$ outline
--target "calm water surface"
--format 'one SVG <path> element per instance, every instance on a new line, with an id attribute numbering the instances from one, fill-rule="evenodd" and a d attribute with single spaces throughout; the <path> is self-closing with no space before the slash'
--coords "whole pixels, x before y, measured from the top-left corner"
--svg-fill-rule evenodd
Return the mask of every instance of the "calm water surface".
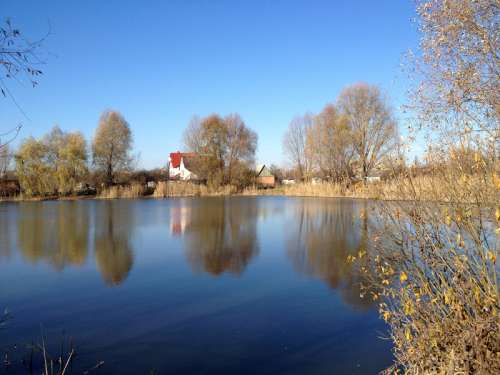
<path id="1" fill-rule="evenodd" d="M 147 374 L 153 368 L 159 373 L 298 374 L 374 374 L 391 363 L 390 343 L 379 338 L 387 330 L 369 299 L 359 299 L 359 283 L 363 278 L 345 259 L 366 245 L 369 222 L 358 218 L 368 203 L 348 200 L 266 197 L 232 198 L 189 198 L 185 199 L 0 203 L 0 309 L 7 306 L 13 316 L 6 328 L 0 331 L 0 348 L 39 339 L 41 325 L 49 341 L 57 342 L 63 330 L 73 337 L 79 350 L 78 363 L 84 367 L 103 359 L 106 363 L 97 373 Z"/>

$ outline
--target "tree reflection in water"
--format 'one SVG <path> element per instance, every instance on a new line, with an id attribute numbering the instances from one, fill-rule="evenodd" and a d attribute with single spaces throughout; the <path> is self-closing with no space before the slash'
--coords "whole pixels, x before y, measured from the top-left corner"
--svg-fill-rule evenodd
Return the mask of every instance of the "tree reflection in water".
<path id="1" fill-rule="evenodd" d="M 133 225 L 133 214 L 128 206 L 119 201 L 105 201 L 97 203 L 95 218 L 94 251 L 97 265 L 101 273 L 103 278 L 107 284 L 113 286 L 121 284 L 127 277 L 133 265 L 133 253 L 130 241 Z"/>
<path id="2" fill-rule="evenodd" d="M 12 206 L 8 204 L 4 205 L 0 205 L 0 262 L 4 259 L 8 259 L 12 255 L 12 251 L 13 243 L 12 233 L 15 233 L 15 221 L 11 219 L 11 215 L 15 215 L 16 211 L 13 209 L 11 209 Z"/>
<path id="3" fill-rule="evenodd" d="M 89 247 L 90 205 L 84 201 L 69 201 L 67 202 L 48 202 L 20 204 L 17 224 L 17 234 L 19 247 L 24 258 L 33 263 L 44 261 L 50 263 L 56 270 L 61 270 L 70 265 L 79 266 L 84 264 L 89 254 Z M 131 212 L 121 212 L 117 206 L 119 202 L 96 202 L 96 207 L 94 223 L 94 251 L 97 265 L 105 282 L 110 285 L 117 285 L 124 281 L 132 267 L 133 261 L 132 249 L 130 243 L 130 238 L 133 224 Z"/>
<path id="4" fill-rule="evenodd" d="M 187 259 L 195 271 L 205 271 L 213 275 L 218 275 L 227 272 L 237 275 L 241 274 L 259 251 L 257 243 L 256 225 L 258 210 L 257 204 L 249 204 L 244 200 L 211 198 L 209 199 L 201 199 L 191 206 L 182 206 L 183 214 L 178 216 L 174 207 L 172 211 L 172 221 L 177 217 L 182 217 L 182 232 L 184 236 Z M 180 227 L 174 222 L 170 224 L 173 229 Z M 195 210 L 195 214 L 189 214 L 189 210 Z"/>
<path id="5" fill-rule="evenodd" d="M 363 219 L 358 218 L 363 210 L 367 213 L 366 204 L 347 200 L 302 199 L 296 200 L 284 209 L 281 203 L 273 205 L 271 201 L 263 201 L 233 198 L 204 198 L 200 199 L 174 201 L 170 209 L 170 223 L 171 235 L 183 235 L 186 257 L 192 269 L 218 275 L 228 272 L 239 276 L 259 252 L 257 230 L 257 221 L 275 212 L 293 211 L 287 217 L 285 234 L 287 253 L 297 271 L 323 280 L 331 287 L 338 290 L 346 302 L 356 307 L 365 308 L 371 305 L 371 298 L 360 299 L 360 284 L 364 279 L 359 267 L 347 262 L 347 255 L 355 255 L 361 250 L 367 250 L 369 232 L 372 225 L 366 214 Z M 19 247 L 24 258 L 31 262 L 45 261 L 60 271 L 69 265 L 83 265 L 89 256 L 89 234 L 93 235 L 94 254 L 97 266 L 105 282 L 112 286 L 120 284 L 126 279 L 131 270 L 134 260 L 131 239 L 137 214 L 126 201 L 50 202 L 20 204 L 17 216 L 17 235 Z"/>
<path id="6" fill-rule="evenodd" d="M 360 251 L 367 251 L 369 228 L 368 210 L 365 202 L 361 203 L 348 200 L 303 199 L 297 202 L 295 208 L 295 216 L 292 224 L 296 227 L 287 227 L 287 251 L 295 269 L 299 272 L 324 280 L 332 288 L 338 290 L 344 301 L 355 308 L 366 309 L 374 304 L 371 298 L 360 298 L 360 284 L 365 280 L 365 276 L 358 267 L 347 261 L 348 255 L 355 255 Z"/>
<path id="7" fill-rule="evenodd" d="M 38 203 L 21 203 L 18 218 L 18 226 L 17 230 L 19 247 L 25 259 L 34 263 L 41 261 L 46 261 L 58 270 L 62 270 L 66 265 L 82 265 L 88 257 L 88 242 L 89 218 L 88 205 L 84 202 L 45 203 L 41 202 Z"/>

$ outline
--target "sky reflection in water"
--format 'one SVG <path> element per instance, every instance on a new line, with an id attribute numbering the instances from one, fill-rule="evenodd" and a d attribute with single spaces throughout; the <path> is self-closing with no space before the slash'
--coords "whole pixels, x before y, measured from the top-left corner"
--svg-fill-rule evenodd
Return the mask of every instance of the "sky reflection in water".
<path id="1" fill-rule="evenodd" d="M 41 322 L 50 336 L 65 329 L 81 347 L 81 365 L 102 359 L 106 362 L 103 372 L 144 373 L 154 368 L 160 373 L 300 373 L 371 374 L 391 363 L 390 343 L 377 338 L 386 330 L 370 300 L 359 298 L 359 286 L 362 276 L 345 258 L 367 246 L 370 219 L 359 220 L 360 211 L 366 209 L 367 202 L 347 200 L 267 197 L 195 198 L 159 200 L 80 201 L 0 204 L 0 295 L 2 303 L 13 312 L 14 318 L 3 333 L 6 345 L 30 341 L 37 336 Z"/>

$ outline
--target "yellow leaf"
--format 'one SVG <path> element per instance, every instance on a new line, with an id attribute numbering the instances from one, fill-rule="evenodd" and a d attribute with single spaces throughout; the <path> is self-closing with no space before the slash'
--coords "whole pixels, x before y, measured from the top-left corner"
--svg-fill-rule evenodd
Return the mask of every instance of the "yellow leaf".
<path id="1" fill-rule="evenodd" d="M 382 315 L 384 320 L 385 321 L 387 322 L 390 316 L 390 312 L 388 311 L 384 311 Z"/>
<path id="2" fill-rule="evenodd" d="M 404 306 L 404 311 L 405 315 L 410 315 L 414 312 L 413 307 L 411 301 L 407 301 Z"/>
<path id="3" fill-rule="evenodd" d="M 495 174 L 493 174 L 493 179 L 496 186 L 499 191 L 500 189 L 500 178 Z"/>
<path id="4" fill-rule="evenodd" d="M 409 342 L 412 338 L 412 336 L 409 328 L 406 328 L 405 333 L 405 337 Z"/>
<path id="5" fill-rule="evenodd" d="M 448 291 L 444 293 L 444 300 L 445 304 L 449 304 L 451 301 L 451 291 Z"/>
<path id="6" fill-rule="evenodd" d="M 408 278 L 405 272 L 404 271 L 400 273 L 400 282 L 403 283 L 408 279 Z"/>
<path id="7" fill-rule="evenodd" d="M 481 294 L 479 288 L 476 286 L 474 289 L 474 296 L 477 302 L 480 302 L 481 300 Z"/>

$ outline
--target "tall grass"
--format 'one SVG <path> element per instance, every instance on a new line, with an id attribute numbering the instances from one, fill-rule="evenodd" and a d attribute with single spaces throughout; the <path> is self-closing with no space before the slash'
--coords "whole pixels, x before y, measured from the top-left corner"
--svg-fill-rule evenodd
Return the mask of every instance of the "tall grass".
<path id="1" fill-rule="evenodd" d="M 420 200 L 449 200 L 449 192 L 438 176 L 421 176 L 410 178 L 404 175 L 377 182 L 369 183 L 365 185 L 361 182 L 348 184 L 325 182 L 313 183 L 309 182 L 299 183 L 291 185 L 282 185 L 274 189 L 259 189 L 254 186 L 248 187 L 242 191 L 241 195 L 276 195 L 293 196 L 316 197 L 343 197 L 384 200 L 402 200 L 413 199 L 415 195 Z"/>
<path id="2" fill-rule="evenodd" d="M 15 345 L 11 348 L 1 348 L 2 362 L 0 366 L 7 373 L 24 373 L 32 375 L 64 375 L 72 373 L 79 373 L 88 374 L 100 368 L 104 365 L 104 361 L 99 361 L 90 368 L 82 369 L 81 364 L 75 365 L 75 360 L 78 358 L 75 346 L 72 339 L 63 334 L 59 343 L 50 345 L 46 342 L 46 339 L 42 331 L 41 342 L 33 342 L 27 345 Z M 10 318 L 10 314 L 6 311 L 0 315 L 0 330 Z M 49 350 L 48 346 L 53 348 Z"/>
<path id="3" fill-rule="evenodd" d="M 137 198 L 142 197 L 146 194 L 147 190 L 145 186 L 141 184 L 131 184 L 133 185 L 121 186 L 111 186 L 103 189 L 99 195 L 99 198 L 106 199 L 129 198 Z"/>
<path id="4" fill-rule="evenodd" d="M 489 161 L 475 155 L 472 170 L 467 171 L 462 168 L 467 160 L 461 160 L 442 168 L 437 168 L 429 177 L 400 179 L 395 194 L 405 200 L 394 202 L 383 202 L 375 207 L 377 219 L 382 226 L 372 237 L 372 251 L 358 254 L 356 261 L 370 275 L 370 289 L 375 285 L 381 292 L 370 297 L 380 302 L 380 314 L 390 325 L 390 334 L 394 344 L 395 364 L 388 372 L 402 371 L 409 374 L 500 374 L 500 305 L 497 262 L 500 227 L 500 190 L 499 163 L 493 157 Z M 387 194 L 394 194 L 390 189 Z"/>
<path id="5" fill-rule="evenodd" d="M 216 196 L 231 195 L 237 193 L 237 188 L 231 185 L 227 185 L 215 188 L 216 187 L 209 187 L 205 185 L 182 181 L 169 181 L 167 182 L 159 182 L 156 187 L 153 193 L 153 197 L 158 198 L 174 197 L 193 196 Z"/>

